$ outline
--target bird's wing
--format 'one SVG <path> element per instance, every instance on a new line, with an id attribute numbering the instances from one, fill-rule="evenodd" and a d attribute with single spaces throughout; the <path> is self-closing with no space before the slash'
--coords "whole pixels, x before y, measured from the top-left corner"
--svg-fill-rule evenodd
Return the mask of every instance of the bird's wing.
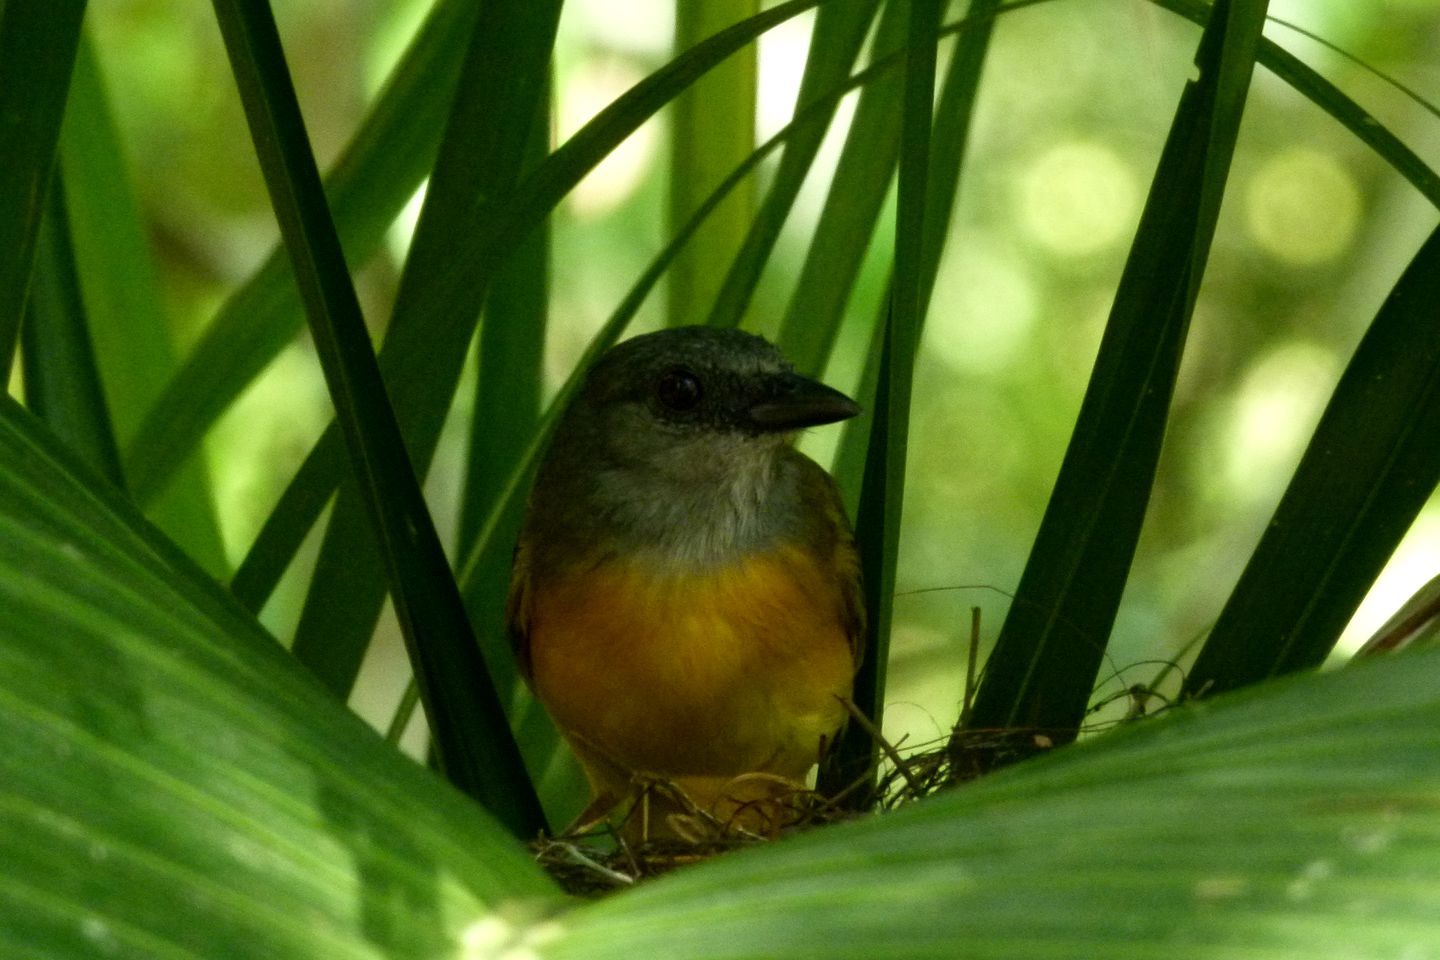
<path id="1" fill-rule="evenodd" d="M 530 550 L 523 538 L 515 547 L 505 613 L 505 624 L 519 672 L 527 684 L 532 684 L 532 669 L 529 634 L 531 593 L 530 584 Z"/>
<path id="2" fill-rule="evenodd" d="M 819 465 L 797 453 L 797 458 L 804 461 L 800 466 L 801 499 L 803 503 L 820 506 L 820 510 L 806 511 L 813 520 L 812 536 L 820 554 L 830 556 L 838 588 L 839 618 L 849 638 L 854 663 L 857 670 L 863 655 L 865 623 L 860 562 L 852 527 L 846 515 L 840 492 L 833 478 Z"/>

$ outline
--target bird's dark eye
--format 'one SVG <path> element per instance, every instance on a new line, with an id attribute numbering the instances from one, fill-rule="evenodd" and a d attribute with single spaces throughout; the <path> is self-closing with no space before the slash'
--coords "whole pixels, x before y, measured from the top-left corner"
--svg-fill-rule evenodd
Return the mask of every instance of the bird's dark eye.
<path id="1" fill-rule="evenodd" d="M 665 372 L 661 377 L 656 387 L 657 397 L 664 406 L 674 411 L 683 412 L 695 409 L 701 401 L 702 391 L 700 380 L 695 374 L 685 368 L 675 368 Z"/>

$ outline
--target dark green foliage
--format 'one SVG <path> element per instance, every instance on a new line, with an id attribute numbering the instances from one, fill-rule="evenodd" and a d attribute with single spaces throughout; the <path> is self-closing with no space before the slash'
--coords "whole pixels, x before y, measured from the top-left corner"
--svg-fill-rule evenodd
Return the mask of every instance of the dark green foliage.
<path id="1" fill-rule="evenodd" d="M 127 187 L 124 153 L 73 2 L 0 1 L 0 358 L 9 359 L 24 316 L 23 408 L 0 397 L 0 955 L 11 956 L 313 956 L 774 957 L 1181 955 L 1408 956 L 1436 941 L 1440 898 L 1426 871 L 1437 855 L 1435 735 L 1439 666 L 1433 653 L 1259 684 L 1319 665 L 1440 477 L 1440 232 L 1425 242 L 1358 344 L 1292 481 L 1185 683 L 1193 698 L 1250 687 L 881 816 L 729 857 L 590 906 L 566 903 L 513 839 L 573 814 L 581 788 L 552 727 L 519 685 L 500 627 L 513 532 L 536 455 L 586 365 L 624 334 L 678 258 L 691 257 L 686 290 L 717 285 L 715 305 L 676 319 L 772 330 L 803 371 L 829 376 L 856 343 L 870 346 L 853 368 L 870 411 L 842 444 L 838 479 L 858 500 L 872 635 L 855 699 L 875 719 L 884 707 L 905 479 L 920 460 L 913 400 L 928 373 L 920 334 L 945 281 L 946 242 L 976 242 L 952 216 L 998 180 L 982 166 L 987 66 L 1010 18 L 1060 16 L 1061 4 L 975 0 L 950 24 L 937 0 L 790 0 L 680 50 L 553 150 L 545 136 L 561 4 L 438 0 L 322 187 L 267 3 L 215 0 L 283 242 L 233 291 L 175 371 L 151 250 L 157 231 Z M 1231 163 L 1257 64 L 1336 120 L 1353 148 L 1383 159 L 1422 198 L 1440 207 L 1440 178 L 1399 136 L 1300 58 L 1261 36 L 1263 1 L 1156 0 L 1166 30 L 1201 23 L 1195 75 L 1184 87 L 1109 314 L 1065 459 L 969 724 L 1036 728 L 1063 743 L 1085 719 L 1147 521 L 1168 507 L 1151 494 L 1165 441 L 1184 413 L 1176 379 L 1213 247 L 1222 256 Z M 725 162 L 690 155 L 671 175 L 706 174 L 671 215 L 668 233 L 545 405 L 544 366 L 558 272 L 547 232 L 564 199 L 619 145 L 737 51 L 809 11 L 816 20 L 790 125 L 744 158 L 745 123 L 727 126 Z M 280 497 L 227 591 L 207 477 L 192 461 L 206 433 L 300 330 L 303 303 L 337 414 Z M 386 593 L 393 595 L 445 777 L 479 805 L 406 759 L 344 709 Z M 363 324 L 353 278 L 423 180 L 429 185 L 378 358 Z M 438 534 L 419 490 L 476 353 L 462 492 Z M 811 234 L 801 237 L 794 283 L 774 293 L 793 217 L 843 96 L 859 101 Z M 290 652 L 256 623 L 327 504 L 335 504 L 319 555 Z M 748 227 L 721 230 L 735 258 L 712 264 L 693 238 L 720 205 L 764 189 Z M 875 746 L 856 724 L 820 784 L 829 791 L 870 777 Z M 1080 321 L 1069 303 L 1045 305 L 1046 330 Z M 1054 374 L 1053 360 L 1034 355 L 1035 381 Z M 730 65 L 736 91 L 756 80 Z"/>

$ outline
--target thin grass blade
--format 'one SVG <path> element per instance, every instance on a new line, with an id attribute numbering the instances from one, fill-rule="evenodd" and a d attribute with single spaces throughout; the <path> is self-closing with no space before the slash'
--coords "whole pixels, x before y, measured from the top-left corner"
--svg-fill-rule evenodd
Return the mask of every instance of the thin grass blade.
<path id="1" fill-rule="evenodd" d="M 384 387 L 325 198 L 268 4 L 216 0 L 215 7 L 267 184 L 293 265 L 350 456 L 386 566 L 397 610 L 444 771 L 457 786 L 481 802 L 517 836 L 531 836 L 544 828 L 544 820 L 464 611 L 464 607 L 412 469 Z"/>
<path id="2" fill-rule="evenodd" d="M 1199 77 L 1186 85 L 1136 234 L 1065 459 L 1025 569 L 975 698 L 970 728 L 1039 729 L 1055 743 L 1073 739 L 1083 717 L 1128 574 L 1153 481 L 1186 332 L 1210 246 L 1264 20 L 1265 2 L 1219 0 L 1213 8 L 1196 56 Z"/>
<path id="3" fill-rule="evenodd" d="M 670 233 L 684 221 L 735 165 L 744 161 L 755 149 L 758 50 L 754 44 L 745 46 L 675 99 L 670 109 L 671 131 L 670 184 L 668 214 Z M 754 214 L 756 191 L 752 181 L 746 180 L 711 216 L 672 267 L 667 287 L 671 325 L 697 322 L 712 309 L 723 280 L 719 265 L 731 263 L 750 229 Z M 702 3 L 676 3 L 675 48 L 685 50 L 720 30 L 759 12 L 759 0 L 708 0 Z"/>
<path id="4" fill-rule="evenodd" d="M 1440 207 L 1440 175 L 1388 128 L 1342 91 L 1298 58 L 1270 40 L 1262 38 L 1259 50 L 1259 63 L 1329 114 L 1400 174 L 1435 206 Z M 1150 0 L 1154 4 L 1204 26 L 1211 5 L 1203 0 Z"/>
<path id="5" fill-rule="evenodd" d="M 1344 372 L 1277 509 L 1187 677 L 1183 691 L 1192 697 L 1250 685 L 1268 677 L 1318 666 L 1328 654 L 1376 577 L 1440 481 L 1440 233 L 1437 229 L 1424 244 L 1389 295 Z"/>
<path id="6" fill-rule="evenodd" d="M 783 226 L 820 149 L 839 102 L 833 92 L 846 82 L 879 7 L 879 0 L 856 0 L 852 2 L 823 4 L 817 12 L 804 73 L 796 99 L 795 117 L 806 116 L 804 123 L 790 135 L 773 180 L 718 291 L 706 324 L 732 328 L 740 323 Z"/>
<path id="7" fill-rule="evenodd" d="M 903 113 L 904 72 L 887 71 L 865 87 L 859 100 L 807 254 L 776 339 L 779 348 L 803 373 L 818 374 L 831 351 L 863 259 L 875 231 L 899 156 Z M 911 0 L 890 0 L 881 13 L 872 47 L 874 60 L 886 59 L 904 51 Z"/>
<path id="8" fill-rule="evenodd" d="M 866 611 L 865 652 L 855 679 L 854 702 L 876 730 L 882 725 L 889 636 L 902 510 L 913 377 L 925 307 L 923 252 L 931 168 L 932 113 L 936 74 L 936 48 L 943 5 L 939 0 L 911 0 L 907 24 L 894 274 L 880 366 L 874 421 L 856 522 L 864 580 L 862 592 Z M 871 733 L 851 723 L 842 734 L 833 761 L 827 760 L 818 785 L 822 793 L 837 794 L 875 769 L 876 746 Z M 869 789 L 850 792 L 854 807 L 870 803 Z"/>
<path id="9" fill-rule="evenodd" d="M 972 0 L 957 38 L 953 55 L 947 68 L 936 106 L 924 228 L 924 240 L 920 252 L 920 293 L 923 316 L 934 288 L 964 167 L 981 76 L 995 26 L 995 19 L 1002 7 L 1000 0 Z"/>

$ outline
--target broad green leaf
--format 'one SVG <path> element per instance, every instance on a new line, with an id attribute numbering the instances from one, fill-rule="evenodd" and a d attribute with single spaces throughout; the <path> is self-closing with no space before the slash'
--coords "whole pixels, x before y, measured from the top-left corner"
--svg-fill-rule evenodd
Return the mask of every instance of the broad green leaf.
<path id="1" fill-rule="evenodd" d="M 85 5 L 83 0 L 7 0 L 0 4 L 0 144 L 5 145 L 0 151 L 0 368 L 7 382 L 27 297 L 36 241 L 50 177 Z"/>
<path id="2" fill-rule="evenodd" d="M 502 827 L 471 802 L 396 752 L 310 678 L 257 623 L 119 496 L 92 479 L 13 400 L 0 400 L 0 722 L 0 956 L 63 960 L 110 956 L 176 958 L 423 957 L 457 954 L 465 929 L 511 903 L 550 896 L 550 886 Z"/>
<path id="3" fill-rule="evenodd" d="M 1073 739 L 1084 715 L 1133 558 L 1154 477 L 1183 346 L 1210 247 L 1264 21 L 1265 0 L 1217 0 L 1195 56 L 1200 77 L 1186 84 L 1143 212 L 1060 473 L 1011 606 L 977 692 L 970 724 L 972 728 L 1036 728 L 1057 742 Z"/>
<path id="4" fill-rule="evenodd" d="M 371 532 L 379 543 L 385 571 L 441 765 L 451 781 L 484 804 L 518 836 L 530 837 L 546 825 L 474 635 L 388 400 L 305 129 L 269 4 L 247 5 L 241 0 L 215 0 L 215 8 L 266 183 L 294 269 Z"/>
<path id="5" fill-rule="evenodd" d="M 1237 688 L 1272 676 L 1319 665 L 1334 646 L 1346 624 L 1440 480 L 1440 231 L 1434 232 L 1412 260 L 1362 340 L 1334 392 L 1290 484 L 1187 678 L 1184 692 L 1195 696 Z"/>
<path id="6" fill-rule="evenodd" d="M 544 960 L 619 960 L 656 955 L 685 960 L 824 958 L 831 960 L 1027 960 L 1069 958 L 1298 958 L 1309 960 L 1426 956 L 1440 940 L 1440 887 L 1433 865 L 1440 856 L 1440 776 L 1440 650 L 1387 657 L 1324 675 L 1293 678 L 1186 708 L 923 800 L 897 812 L 832 827 L 682 871 L 565 915 L 546 933 L 555 938 L 534 951 Z"/>

